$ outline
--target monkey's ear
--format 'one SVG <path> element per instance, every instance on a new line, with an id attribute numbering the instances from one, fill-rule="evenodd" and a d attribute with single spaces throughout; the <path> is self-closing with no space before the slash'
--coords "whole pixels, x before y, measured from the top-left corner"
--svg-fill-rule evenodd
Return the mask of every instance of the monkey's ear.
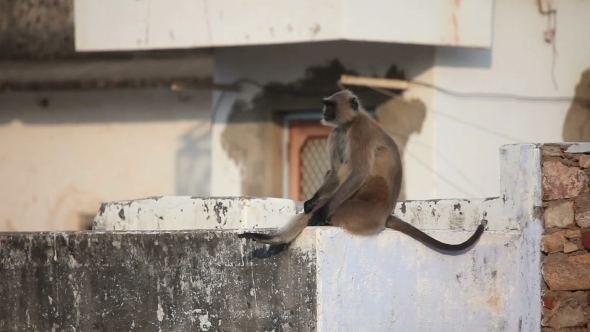
<path id="1" fill-rule="evenodd" d="M 357 98 L 356 97 L 352 97 L 350 100 L 350 105 L 352 109 L 356 111 L 357 109 L 358 111 L 359 106 L 359 102 Z"/>

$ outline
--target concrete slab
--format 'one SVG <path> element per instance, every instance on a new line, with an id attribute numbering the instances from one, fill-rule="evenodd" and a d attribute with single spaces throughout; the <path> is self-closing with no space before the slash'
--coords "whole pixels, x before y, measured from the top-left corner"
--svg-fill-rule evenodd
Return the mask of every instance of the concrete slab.
<path id="1" fill-rule="evenodd" d="M 294 201 L 286 199 L 270 198 L 236 197 L 215 197 L 165 196 L 163 197 L 153 197 L 135 200 L 103 203 L 94 220 L 93 229 L 98 230 L 170 230 L 193 229 L 231 229 L 254 228 L 269 228 L 282 226 L 299 210 Z"/>
<path id="2" fill-rule="evenodd" d="M 247 254 L 255 249 L 253 244 L 244 243 L 229 231 L 117 232 L 84 232 L 0 233 L 0 331 L 265 331 L 276 330 L 311 331 L 315 329 L 316 286 L 315 255 L 313 248 L 295 248 L 263 260 L 255 259 L 248 261 Z"/>
<path id="3" fill-rule="evenodd" d="M 302 210 L 302 204 L 289 199 L 241 197 L 216 197 L 208 198 L 181 196 L 165 196 L 126 201 L 117 201 L 104 203 L 94 219 L 94 230 L 146 230 L 215 229 L 268 228 L 280 227 L 287 223 L 290 217 Z M 462 230 L 474 231 L 484 217 L 488 222 L 488 229 L 501 231 L 510 229 L 502 221 L 501 215 L 502 201 L 498 198 L 489 198 L 485 199 L 462 199 L 407 201 L 399 202 L 394 213 L 403 219 L 421 229 Z"/>

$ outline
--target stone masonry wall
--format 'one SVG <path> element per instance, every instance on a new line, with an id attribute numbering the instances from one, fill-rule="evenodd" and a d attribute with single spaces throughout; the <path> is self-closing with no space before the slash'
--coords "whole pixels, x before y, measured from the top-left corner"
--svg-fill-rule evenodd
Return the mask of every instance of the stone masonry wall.
<path id="1" fill-rule="evenodd" d="M 543 314 L 542 322 L 543 332 L 590 332 L 590 179 L 590 145 L 582 144 L 565 144 L 545 144 L 542 148 L 542 183 L 545 230 L 541 242 L 541 247 L 543 252 L 542 269 L 544 283 L 542 292 Z"/>

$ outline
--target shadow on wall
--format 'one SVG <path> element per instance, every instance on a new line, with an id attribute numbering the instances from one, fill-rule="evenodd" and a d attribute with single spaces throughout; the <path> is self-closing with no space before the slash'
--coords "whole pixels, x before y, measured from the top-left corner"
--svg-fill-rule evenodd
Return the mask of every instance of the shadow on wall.
<path id="1" fill-rule="evenodd" d="M 181 135 L 179 139 L 179 148 L 176 154 L 176 195 L 187 196 L 206 196 L 210 195 L 209 180 L 211 176 L 210 159 L 210 123 L 202 123 L 197 125 Z"/>
<path id="2" fill-rule="evenodd" d="M 437 48 L 436 65 L 443 67 L 466 68 L 476 68 L 487 69 L 491 68 L 493 59 L 492 56 L 492 49 L 476 49 L 459 47 L 439 46 Z"/>
<path id="3" fill-rule="evenodd" d="M 102 123 L 119 123 L 186 120 L 195 118 L 196 114 L 183 111 L 176 111 L 171 107 L 154 108 L 154 105 L 168 105 L 194 103 L 199 103 L 201 98 L 201 92 L 172 91 L 167 88 L 156 88 L 154 89 L 128 89 L 81 91 L 20 92 L 6 92 L 0 93 L 2 100 L 0 104 L 0 125 L 17 120 L 24 123 L 35 124 Z M 14 110 L 27 110 L 17 112 Z"/>
<path id="4" fill-rule="evenodd" d="M 282 161 L 283 119 L 286 112 L 291 112 L 316 110 L 320 113 L 322 106 L 321 100 L 339 90 L 336 83 L 342 74 L 359 75 L 355 71 L 344 67 L 338 60 L 334 59 L 325 65 L 310 66 L 302 78 L 294 82 L 284 83 L 272 82 L 264 86 L 263 90 L 250 101 L 238 100 L 234 103 L 228 119 L 227 126 L 222 135 L 222 144 L 229 156 L 240 168 L 242 183 L 242 195 L 282 197 Z M 418 100 L 408 101 L 400 97 L 391 98 L 366 87 L 350 87 L 351 91 L 358 95 L 365 108 L 377 109 L 379 121 L 388 132 L 394 137 L 400 148 L 402 155 L 409 136 L 413 133 L 420 131 L 426 115 L 426 106 Z M 383 77 L 405 79 L 405 74 L 393 64 Z M 402 185 L 401 199 L 405 198 L 405 191 Z M 402 91 L 393 91 L 399 97 Z"/>
<path id="5" fill-rule="evenodd" d="M 418 99 L 407 100 L 400 96 L 389 100 L 377 108 L 377 114 L 379 122 L 386 131 L 392 136 L 399 147 L 402 159 L 404 159 L 404 153 L 408 140 L 413 133 L 420 133 L 427 113 L 426 105 Z M 402 187 L 400 193 L 399 200 L 405 200 L 405 185 L 402 180 Z"/>
<path id="6" fill-rule="evenodd" d="M 575 95 L 576 100 L 572 101 L 572 102 L 566 116 L 563 127 L 563 138 L 565 142 L 585 142 L 590 141 L 590 102 L 580 102 L 580 100 L 590 100 L 590 67 L 582 73 L 580 80 L 576 86 Z"/>

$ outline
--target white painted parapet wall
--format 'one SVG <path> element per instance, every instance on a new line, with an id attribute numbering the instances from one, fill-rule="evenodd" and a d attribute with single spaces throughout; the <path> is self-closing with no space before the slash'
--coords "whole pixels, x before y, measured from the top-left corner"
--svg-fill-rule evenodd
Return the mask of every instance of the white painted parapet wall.
<path id="1" fill-rule="evenodd" d="M 225 198 L 205 198 L 185 196 L 163 196 L 134 200 L 103 203 L 100 210 L 94 220 L 93 229 L 100 230 L 171 230 L 194 229 L 226 229 L 279 227 L 287 216 L 293 216 L 297 211 L 296 203 L 292 200 L 272 198 L 233 197 Z"/>
<path id="2" fill-rule="evenodd" d="M 488 226 L 480 241 L 468 251 L 455 255 L 441 254 L 398 232 L 387 230 L 370 237 L 352 236 L 341 229 L 330 227 L 308 227 L 288 250 L 312 251 L 316 258 L 317 286 L 316 303 L 318 331 L 540 331 L 541 309 L 540 239 L 542 232 L 541 177 L 541 154 L 539 144 L 505 145 L 500 150 L 501 176 L 501 190 L 497 198 L 469 200 L 408 201 L 399 203 L 394 213 L 440 240 L 450 243 L 462 242 L 472 233 L 483 218 L 488 219 Z M 272 228 L 281 226 L 298 210 L 294 201 L 282 199 L 161 197 L 134 201 L 105 203 L 95 218 L 94 229 L 122 230 L 225 229 L 236 233 L 248 228 Z"/>

